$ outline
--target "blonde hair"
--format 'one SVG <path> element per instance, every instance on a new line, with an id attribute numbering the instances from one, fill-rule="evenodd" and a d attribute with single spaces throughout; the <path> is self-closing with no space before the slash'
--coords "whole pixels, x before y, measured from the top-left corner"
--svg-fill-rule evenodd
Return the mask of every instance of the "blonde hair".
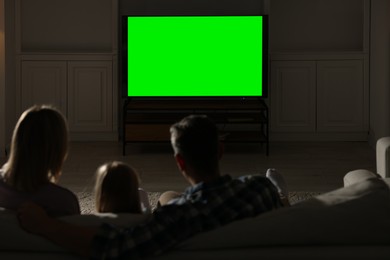
<path id="1" fill-rule="evenodd" d="M 96 208 L 97 212 L 129 213 L 142 213 L 138 187 L 139 189 L 139 178 L 137 173 L 133 168 L 122 162 L 114 161 L 101 165 L 96 172 L 95 193 Z"/>
<path id="2" fill-rule="evenodd" d="M 21 191 L 35 191 L 40 187 L 50 182 L 57 182 L 61 172 L 63 163 L 67 155 L 68 147 L 68 130 L 66 122 L 62 114 L 56 109 L 48 105 L 35 105 L 23 112 L 16 125 L 13 133 L 9 158 L 7 162 L 3 167 L 5 181 L 14 188 Z"/>

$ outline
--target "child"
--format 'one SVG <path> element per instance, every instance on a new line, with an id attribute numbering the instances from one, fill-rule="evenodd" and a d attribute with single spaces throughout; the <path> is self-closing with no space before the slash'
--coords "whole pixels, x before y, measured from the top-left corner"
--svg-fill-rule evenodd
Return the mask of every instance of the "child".
<path id="1" fill-rule="evenodd" d="M 63 164 L 67 156 L 68 144 L 68 134 L 66 121 L 60 112 L 54 108 L 46 105 L 35 105 L 24 112 L 19 119 L 13 133 L 9 158 L 0 171 L 0 206 L 9 209 L 16 209 L 24 202 L 30 200 L 40 205 L 47 210 L 50 215 L 55 216 L 60 216 L 76 214 L 80 214 L 80 208 L 78 200 L 75 194 L 68 190 L 56 184 L 61 174 Z"/>
<path id="2" fill-rule="evenodd" d="M 96 208 L 97 212 L 101 213 L 105 212 L 120 213 L 137 213 L 150 212 L 151 210 L 147 194 L 143 189 L 139 188 L 139 178 L 137 172 L 132 168 L 123 162 L 113 161 L 114 162 L 106 163 L 99 167 L 96 173 L 95 194 Z"/>

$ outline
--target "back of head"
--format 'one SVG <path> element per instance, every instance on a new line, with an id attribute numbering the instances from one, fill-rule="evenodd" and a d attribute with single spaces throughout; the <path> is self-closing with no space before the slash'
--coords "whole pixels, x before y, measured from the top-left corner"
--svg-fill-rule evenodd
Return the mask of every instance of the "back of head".
<path id="1" fill-rule="evenodd" d="M 68 133 L 66 121 L 60 112 L 52 107 L 44 105 L 37 105 L 28 109 L 22 114 L 17 123 L 13 133 L 9 159 L 4 166 L 4 176 L 7 182 L 16 189 L 26 191 L 33 191 L 37 189 L 41 186 L 51 181 L 56 181 L 61 172 L 62 166 L 67 154 L 68 144 Z"/>
<path id="2" fill-rule="evenodd" d="M 138 190 L 139 186 L 139 180 L 137 172 L 132 168 L 126 164 L 118 161 L 112 161 L 114 162 L 107 163 L 98 168 L 96 173 L 95 194 L 96 208 L 97 212 L 129 213 L 141 213 L 141 207 L 139 194 Z"/>
<path id="3" fill-rule="evenodd" d="M 219 143 L 218 130 L 215 124 L 211 119 L 204 115 L 191 115 L 184 118 L 180 121 L 171 126 L 170 130 L 171 134 L 171 143 L 175 154 L 180 154 L 191 167 L 196 170 L 198 174 L 213 174 L 218 171 L 219 149 Z"/>

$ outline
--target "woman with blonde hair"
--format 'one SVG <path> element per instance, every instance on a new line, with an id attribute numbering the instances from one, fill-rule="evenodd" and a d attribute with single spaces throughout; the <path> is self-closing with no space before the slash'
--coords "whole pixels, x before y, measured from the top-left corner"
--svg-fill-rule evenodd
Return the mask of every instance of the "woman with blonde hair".
<path id="1" fill-rule="evenodd" d="M 150 212 L 150 206 L 147 193 L 139 187 L 139 177 L 137 172 L 131 167 L 123 162 L 114 161 L 112 162 L 106 163 L 99 167 L 96 172 L 95 193 L 96 208 L 97 212 L 102 213 L 110 212 L 115 213 L 137 213 Z"/>
<path id="2" fill-rule="evenodd" d="M 53 107 L 45 105 L 35 105 L 24 112 L 20 117 L 16 125 L 13 133 L 9 158 L 0 171 L 0 206 L 9 209 L 16 209 L 24 202 L 30 200 L 40 205 L 47 210 L 50 215 L 55 216 L 60 216 L 76 214 L 80 214 L 80 207 L 77 197 L 69 190 L 57 185 L 59 179 L 62 171 L 62 167 L 67 155 L 68 147 L 68 131 L 66 122 L 62 114 Z"/>

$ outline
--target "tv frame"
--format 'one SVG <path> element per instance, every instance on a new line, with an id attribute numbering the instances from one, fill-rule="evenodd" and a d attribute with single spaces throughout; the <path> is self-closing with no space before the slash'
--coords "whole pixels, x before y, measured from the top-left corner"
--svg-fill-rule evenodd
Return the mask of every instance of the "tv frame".
<path id="1" fill-rule="evenodd" d="M 121 86 L 121 93 L 123 98 L 130 99 L 259 99 L 268 98 L 269 78 L 269 15 L 265 14 L 236 15 L 238 14 L 230 15 L 181 15 L 129 15 L 125 14 L 120 16 L 120 20 L 119 48 L 119 78 Z M 204 95 L 200 96 L 128 96 L 128 85 L 127 81 L 128 77 L 127 72 L 127 33 L 128 33 L 127 22 L 127 17 L 184 17 L 189 16 L 195 17 L 200 16 L 263 16 L 263 31 L 262 29 L 263 36 L 262 40 L 263 50 L 262 57 L 263 61 L 262 66 L 262 96 L 208 96 Z"/>

